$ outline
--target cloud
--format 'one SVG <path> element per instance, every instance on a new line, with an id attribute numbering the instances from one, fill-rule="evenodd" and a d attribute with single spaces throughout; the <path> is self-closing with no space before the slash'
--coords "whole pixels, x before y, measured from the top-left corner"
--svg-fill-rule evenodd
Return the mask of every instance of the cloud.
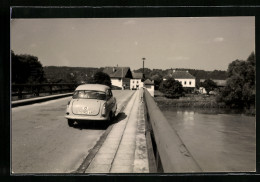
<path id="1" fill-rule="evenodd" d="M 136 24 L 136 21 L 134 20 L 129 20 L 123 23 L 125 25 L 132 25 Z"/>
<path id="2" fill-rule="evenodd" d="M 173 58 L 176 60 L 189 60 L 191 58 L 183 56 L 182 56 L 178 56 Z"/>
<path id="3" fill-rule="evenodd" d="M 30 44 L 30 48 L 35 48 L 37 45 L 35 43 L 31 43 L 33 44 Z"/>
<path id="4" fill-rule="evenodd" d="M 216 39 L 215 37 L 213 41 L 216 42 L 223 42 L 224 40 L 224 38 L 222 37 L 216 37 Z"/>
<path id="5" fill-rule="evenodd" d="M 136 40 L 134 43 L 137 47 L 138 43 Z"/>

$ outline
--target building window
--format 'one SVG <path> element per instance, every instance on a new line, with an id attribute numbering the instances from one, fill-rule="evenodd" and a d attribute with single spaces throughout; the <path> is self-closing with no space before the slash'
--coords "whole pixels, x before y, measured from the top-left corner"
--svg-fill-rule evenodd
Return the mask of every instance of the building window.
<path id="1" fill-rule="evenodd" d="M 133 82 L 134 84 L 134 81 Z"/>
<path id="2" fill-rule="evenodd" d="M 137 83 L 138 85 L 138 80 Z"/>
<path id="3" fill-rule="evenodd" d="M 185 80 L 184 85 L 186 85 L 186 81 Z"/>
<path id="4" fill-rule="evenodd" d="M 182 81 L 179 82 L 182 84 Z"/>
<path id="5" fill-rule="evenodd" d="M 190 80 L 189 85 L 191 85 L 191 81 Z"/>

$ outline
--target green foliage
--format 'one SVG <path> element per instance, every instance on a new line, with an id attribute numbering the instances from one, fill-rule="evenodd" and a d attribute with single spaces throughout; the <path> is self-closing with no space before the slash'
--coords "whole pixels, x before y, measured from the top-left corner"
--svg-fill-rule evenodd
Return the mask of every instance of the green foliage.
<path id="1" fill-rule="evenodd" d="M 210 79 L 207 79 L 202 83 L 202 87 L 204 87 L 208 95 L 209 95 L 209 92 L 215 90 L 213 89 L 217 88 L 217 86 L 215 82 Z"/>
<path id="2" fill-rule="evenodd" d="M 112 86 L 110 76 L 108 74 L 101 72 L 97 72 L 94 76 L 94 77 L 93 79 L 95 84 L 102 84 L 106 85 L 110 87 Z"/>
<path id="3" fill-rule="evenodd" d="M 16 55 L 12 50 L 11 54 L 12 64 L 12 83 L 21 83 L 41 83 L 45 81 L 45 77 L 42 65 L 38 59 L 37 57 L 30 55 Z"/>
<path id="4" fill-rule="evenodd" d="M 237 107 L 241 108 L 246 107 L 248 110 L 252 105 L 254 108 L 255 104 L 255 96 L 256 92 L 255 87 L 255 66 L 256 62 L 254 53 L 251 53 L 251 54 L 246 61 L 240 60 L 236 60 L 231 63 L 228 68 L 227 74 L 228 74 L 227 84 L 226 86 L 221 93 L 219 98 L 219 101 L 223 101 L 228 105 L 231 107 Z"/>
<path id="5" fill-rule="evenodd" d="M 181 83 L 178 81 L 172 78 L 170 78 L 162 82 L 159 88 L 159 89 L 163 94 L 164 92 L 165 97 L 170 98 L 178 98 L 182 96 L 183 96 L 184 91 Z"/>

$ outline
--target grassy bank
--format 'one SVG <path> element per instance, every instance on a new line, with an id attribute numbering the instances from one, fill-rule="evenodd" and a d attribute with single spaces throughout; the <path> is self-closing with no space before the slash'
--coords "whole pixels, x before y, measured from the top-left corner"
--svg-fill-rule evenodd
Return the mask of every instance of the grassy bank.
<path id="1" fill-rule="evenodd" d="M 226 108 L 226 106 L 224 103 L 220 103 L 216 102 L 215 96 L 211 95 L 210 96 L 204 95 L 186 94 L 186 96 L 182 97 L 181 97 L 178 99 L 171 99 L 164 97 L 164 95 L 160 92 L 156 90 L 154 98 L 158 106 L 165 106 L 169 105 L 177 107 L 185 107 L 204 108 Z"/>
<path id="2" fill-rule="evenodd" d="M 154 99 L 159 107 L 162 108 L 169 106 L 173 107 L 188 108 L 212 108 L 227 109 L 231 109 L 223 103 L 216 102 L 216 96 L 212 95 L 209 96 L 201 94 L 197 95 L 195 94 L 187 94 L 185 95 L 187 96 L 181 97 L 178 99 L 170 99 L 165 97 L 160 91 L 156 90 L 155 89 Z M 241 112 L 247 115 L 254 116 L 255 116 L 256 111 L 255 108 L 250 108 L 252 109 L 240 109 L 240 113 Z"/>

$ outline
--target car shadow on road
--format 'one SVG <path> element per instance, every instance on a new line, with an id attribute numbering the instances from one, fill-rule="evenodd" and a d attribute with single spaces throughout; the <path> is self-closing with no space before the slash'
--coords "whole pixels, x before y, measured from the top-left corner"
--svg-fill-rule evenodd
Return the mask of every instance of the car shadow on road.
<path id="1" fill-rule="evenodd" d="M 112 124 L 118 123 L 119 122 L 125 119 L 127 116 L 124 112 L 120 112 L 120 114 L 119 112 L 113 121 Z"/>
<path id="2" fill-rule="evenodd" d="M 112 123 L 111 123 L 107 121 L 96 121 L 92 120 L 80 121 L 82 122 L 78 121 L 73 127 L 76 129 L 82 130 L 84 129 L 101 130 L 106 130 L 110 125 L 115 124 L 125 119 L 127 116 L 124 112 L 120 112 L 120 114 L 119 112 L 115 118 Z"/>

